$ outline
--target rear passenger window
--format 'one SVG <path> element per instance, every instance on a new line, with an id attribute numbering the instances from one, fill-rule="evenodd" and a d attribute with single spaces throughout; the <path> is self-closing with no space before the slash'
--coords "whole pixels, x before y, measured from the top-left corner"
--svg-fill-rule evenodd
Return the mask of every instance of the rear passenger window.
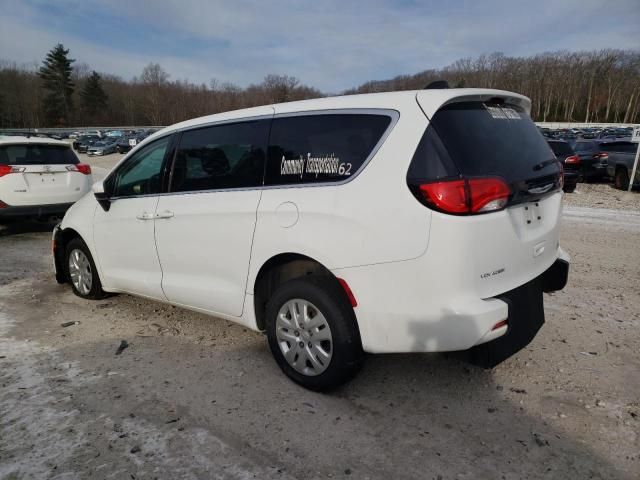
<path id="1" fill-rule="evenodd" d="M 182 192 L 262 186 L 266 146 L 270 120 L 252 121 L 214 126 L 186 131 L 182 134 L 172 174 L 170 192 Z"/>
<path id="2" fill-rule="evenodd" d="M 408 178 L 417 182 L 427 182 L 436 181 L 444 178 L 457 176 L 458 172 L 455 165 L 434 128 L 427 128 L 414 154 L 408 173 Z"/>
<path id="3" fill-rule="evenodd" d="M 305 184 L 344 181 L 355 175 L 363 165 L 381 139 L 391 122 L 391 116 L 379 114 L 316 114 L 276 118 L 273 122 L 269 143 L 265 185 Z"/>

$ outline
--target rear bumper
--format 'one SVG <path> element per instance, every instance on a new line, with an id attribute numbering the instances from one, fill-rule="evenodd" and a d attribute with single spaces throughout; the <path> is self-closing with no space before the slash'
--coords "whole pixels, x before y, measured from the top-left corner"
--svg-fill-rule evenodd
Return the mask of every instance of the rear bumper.
<path id="1" fill-rule="evenodd" d="M 16 220 L 34 218 L 44 218 L 54 216 L 63 216 L 66 212 L 73 204 L 73 203 L 50 204 L 46 205 L 12 206 L 8 206 L 4 208 L 0 208 L 0 220 Z"/>
<path id="2" fill-rule="evenodd" d="M 563 289 L 567 285 L 569 266 L 568 258 L 558 258 L 554 264 L 542 274 L 529 282 L 498 297 L 502 301 L 508 305 L 508 316 L 505 331 L 500 337 L 487 342 L 480 343 L 469 350 L 471 363 L 486 368 L 492 368 L 524 348 L 531 342 L 545 322 L 543 299 L 543 292 L 551 292 Z"/>
<path id="3" fill-rule="evenodd" d="M 583 168 L 583 176 L 590 178 L 601 178 L 607 175 L 607 169 L 608 165 L 599 163 L 594 163 L 590 164 L 585 164 Z"/>
<path id="4" fill-rule="evenodd" d="M 573 186 L 577 185 L 579 177 L 579 173 L 575 171 L 566 171 L 565 169 L 564 176 L 564 184 L 566 185 Z"/>
<path id="5" fill-rule="evenodd" d="M 444 282 L 440 279 L 434 282 L 433 278 L 438 276 L 438 270 L 424 270 L 420 260 L 333 270 L 334 274 L 347 282 L 359 302 L 355 310 L 359 325 L 364 351 L 374 353 L 437 352 L 470 350 L 474 363 L 488 367 L 494 366 L 523 348 L 533 339 L 544 322 L 543 293 L 563 289 L 567 282 L 570 257 L 559 247 L 554 260 L 534 278 L 514 289 L 483 299 L 471 290 L 465 291 L 463 282 L 459 280 L 459 288 L 439 288 Z M 500 326 L 506 320 L 508 324 Z"/>

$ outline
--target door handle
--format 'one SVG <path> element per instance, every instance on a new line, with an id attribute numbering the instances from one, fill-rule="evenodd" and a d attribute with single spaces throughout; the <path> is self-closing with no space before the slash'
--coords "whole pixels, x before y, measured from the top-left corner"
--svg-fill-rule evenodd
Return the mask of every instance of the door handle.
<path id="1" fill-rule="evenodd" d="M 156 214 L 155 218 L 160 219 L 165 219 L 172 218 L 174 215 L 174 213 L 168 210 L 157 214 Z"/>
<path id="2" fill-rule="evenodd" d="M 137 215 L 136 218 L 140 220 L 152 220 L 154 219 L 154 215 L 150 213 L 146 212 L 142 212 L 142 213 Z"/>

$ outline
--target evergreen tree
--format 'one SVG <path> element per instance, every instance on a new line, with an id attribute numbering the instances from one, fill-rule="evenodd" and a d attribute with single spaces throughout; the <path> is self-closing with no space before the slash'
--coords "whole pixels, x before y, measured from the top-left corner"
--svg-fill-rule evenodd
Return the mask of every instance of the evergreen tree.
<path id="1" fill-rule="evenodd" d="M 63 44 L 58 44 L 49 52 L 39 71 L 39 75 L 42 80 L 42 87 L 46 92 L 43 102 L 44 111 L 48 121 L 51 124 L 59 124 L 64 125 L 68 123 L 73 107 L 72 95 L 74 87 L 71 77 L 72 70 L 71 63 L 76 60 L 68 58 L 69 50 L 64 48 Z"/>
<path id="2" fill-rule="evenodd" d="M 100 75 L 94 70 L 87 80 L 80 94 L 82 101 L 82 107 L 89 119 L 89 121 L 93 121 L 100 114 L 104 114 L 108 103 L 108 97 L 103 89 Z"/>

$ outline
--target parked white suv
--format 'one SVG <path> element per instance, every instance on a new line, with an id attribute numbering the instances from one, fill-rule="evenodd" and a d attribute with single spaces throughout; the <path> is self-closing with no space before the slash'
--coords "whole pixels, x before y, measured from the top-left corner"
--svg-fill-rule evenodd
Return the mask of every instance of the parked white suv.
<path id="1" fill-rule="evenodd" d="M 91 190 L 92 181 L 90 165 L 81 164 L 68 143 L 52 139 L 33 137 L 0 137 L 0 224 L 14 220 L 31 218 L 46 219 L 53 217 L 62 217 L 70 206 Z"/>
<path id="2" fill-rule="evenodd" d="M 336 97 L 254 108 L 205 117 L 171 126 L 149 137 L 126 156 L 108 177 L 71 208 L 54 233 L 54 254 L 58 282 L 71 282 L 74 292 L 83 298 L 97 299 L 109 292 L 127 292 L 217 316 L 266 333 L 271 351 L 283 372 L 309 389 L 328 390 L 344 382 L 357 372 L 365 353 L 422 352 L 469 350 L 474 362 L 490 368 L 527 345 L 544 322 L 542 292 L 563 289 L 568 275 L 568 258 L 558 245 L 562 197 L 562 168 L 529 116 L 530 100 L 515 93 L 481 89 L 444 89 Z"/>

